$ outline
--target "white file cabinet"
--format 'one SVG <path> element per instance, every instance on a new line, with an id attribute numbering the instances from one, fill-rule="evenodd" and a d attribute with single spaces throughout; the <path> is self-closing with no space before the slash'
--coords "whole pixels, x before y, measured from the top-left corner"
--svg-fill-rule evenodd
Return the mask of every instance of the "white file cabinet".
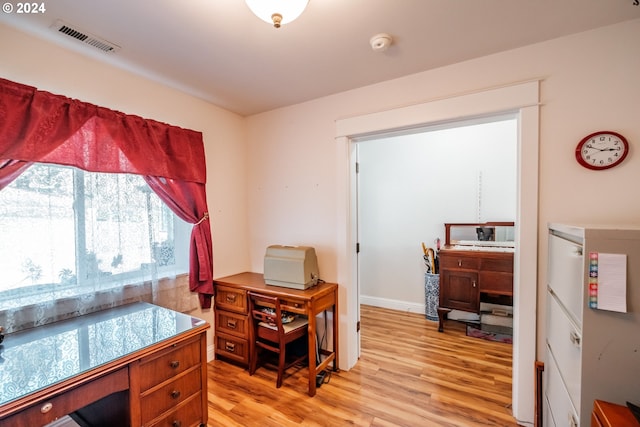
<path id="1" fill-rule="evenodd" d="M 561 224 L 549 224 L 548 263 L 548 281 L 546 305 L 546 352 L 544 386 L 544 426 L 589 426 L 592 407 L 595 398 L 621 404 L 640 399 L 640 227 L 620 229 L 576 226 Z M 626 275 L 626 312 L 620 312 L 589 308 L 589 253 L 625 254 L 627 258 L 623 276 Z"/>

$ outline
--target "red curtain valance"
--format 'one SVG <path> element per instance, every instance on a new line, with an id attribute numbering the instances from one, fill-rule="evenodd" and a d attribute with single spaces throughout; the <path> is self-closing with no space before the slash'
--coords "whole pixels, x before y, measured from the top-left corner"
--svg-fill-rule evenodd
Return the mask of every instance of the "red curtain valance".
<path id="1" fill-rule="evenodd" d="M 206 183 L 206 167 L 201 133 L 130 115 L 47 92 L 0 78 L 0 159 L 6 159 L 67 165 L 94 172 L 120 172 L 163 177 L 202 183 Z"/>
<path id="2" fill-rule="evenodd" d="M 68 165 L 92 172 L 125 173 L 143 175 L 150 186 L 175 214 L 194 225 L 191 236 L 189 285 L 191 291 L 198 292 L 202 308 L 210 308 L 213 294 L 213 251 L 205 187 L 206 167 L 203 142 L 201 133 L 118 112 L 6 80 L 0 78 L 0 191 L 34 162 Z"/>

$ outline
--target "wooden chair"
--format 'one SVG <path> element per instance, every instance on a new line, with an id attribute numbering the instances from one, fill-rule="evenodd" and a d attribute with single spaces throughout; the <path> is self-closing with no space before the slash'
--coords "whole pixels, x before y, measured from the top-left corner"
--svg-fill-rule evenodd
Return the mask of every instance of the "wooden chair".
<path id="1" fill-rule="evenodd" d="M 308 321 L 306 317 L 299 316 L 289 323 L 283 323 L 280 302 L 278 298 L 255 293 L 249 291 L 249 306 L 252 322 L 250 349 L 249 375 L 253 375 L 257 369 L 259 350 L 262 349 L 278 354 L 278 373 L 276 387 L 281 388 L 284 371 L 295 364 L 300 362 L 308 357 L 308 350 L 298 355 L 287 355 L 287 344 L 307 336 L 308 330 Z M 272 308 L 272 312 L 265 312 L 263 308 Z"/>

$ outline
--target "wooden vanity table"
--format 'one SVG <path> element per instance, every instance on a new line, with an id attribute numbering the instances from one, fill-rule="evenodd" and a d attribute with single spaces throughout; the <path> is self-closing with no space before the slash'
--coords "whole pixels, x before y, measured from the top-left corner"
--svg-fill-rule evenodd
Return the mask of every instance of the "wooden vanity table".
<path id="1" fill-rule="evenodd" d="M 134 303 L 38 327 L 6 336 L 0 350 L 0 425 L 15 427 L 40 427 L 69 414 L 93 426 L 149 426 L 186 427 L 205 426 L 208 419 L 206 353 L 206 330 L 210 325 L 203 320 L 146 303 Z"/>
<path id="2" fill-rule="evenodd" d="M 513 222 L 491 222 L 486 223 L 445 224 L 445 244 L 438 253 L 439 259 L 440 289 L 438 313 L 439 322 L 438 331 L 443 332 L 444 321 L 448 313 L 453 309 L 480 314 L 480 304 L 483 296 L 492 296 L 513 298 L 513 275 L 514 249 L 513 240 L 504 240 L 504 234 L 513 234 Z M 479 240 L 480 236 L 488 240 Z"/>

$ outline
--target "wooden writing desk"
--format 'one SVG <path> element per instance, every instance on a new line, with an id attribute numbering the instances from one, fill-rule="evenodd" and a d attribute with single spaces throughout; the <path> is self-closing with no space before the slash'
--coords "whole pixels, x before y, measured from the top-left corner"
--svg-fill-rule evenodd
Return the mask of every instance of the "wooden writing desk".
<path id="1" fill-rule="evenodd" d="M 0 351 L 0 425 L 16 427 L 40 427 L 69 414 L 79 417 L 90 425 L 103 425 L 128 427 L 181 425 L 183 427 L 206 426 L 208 419 L 206 351 L 206 329 L 210 326 L 205 321 L 146 303 L 134 303 L 38 327 L 6 336 Z"/>
<path id="2" fill-rule="evenodd" d="M 309 396 L 314 396 L 316 392 L 316 375 L 333 363 L 333 370 L 338 370 L 338 285 L 334 283 L 322 283 L 305 290 L 300 290 L 283 287 L 266 285 L 262 274 L 246 272 L 214 280 L 216 321 L 215 326 L 215 351 L 217 355 L 248 365 L 249 357 L 250 322 L 248 308 L 247 292 L 252 291 L 280 298 L 282 310 L 307 316 L 309 321 L 308 332 L 309 387 L 308 392 Z M 316 364 L 316 315 L 332 308 L 333 350 L 320 349 L 321 364 Z"/>

